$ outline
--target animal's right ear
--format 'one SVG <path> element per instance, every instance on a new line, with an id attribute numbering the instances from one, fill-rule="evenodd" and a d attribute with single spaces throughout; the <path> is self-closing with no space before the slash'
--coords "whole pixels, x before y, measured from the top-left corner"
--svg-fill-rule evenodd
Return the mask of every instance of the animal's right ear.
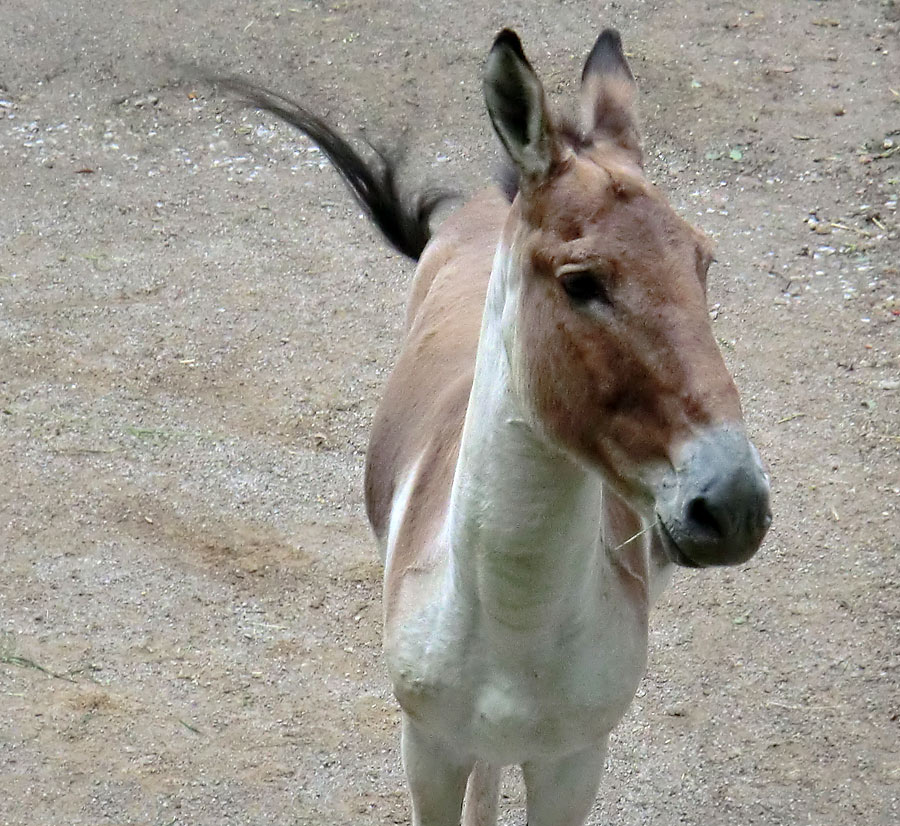
<path id="1" fill-rule="evenodd" d="M 511 30 L 505 29 L 497 35 L 486 62 L 484 81 L 484 94 L 488 112 L 496 132 L 519 173 L 521 183 L 534 185 L 546 178 L 557 157 L 557 149 L 551 120 L 542 84 L 524 54 L 519 37 Z"/>

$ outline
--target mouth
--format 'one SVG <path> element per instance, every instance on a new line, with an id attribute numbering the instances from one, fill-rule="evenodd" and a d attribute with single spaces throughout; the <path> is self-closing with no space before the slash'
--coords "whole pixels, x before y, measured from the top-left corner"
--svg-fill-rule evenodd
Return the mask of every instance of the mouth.
<path id="1" fill-rule="evenodd" d="M 681 549 L 670 533 L 661 516 L 657 513 L 658 524 L 660 529 L 659 534 L 662 539 L 663 548 L 665 553 L 672 562 L 686 568 L 700 568 L 705 567 L 700 563 L 696 562 L 683 551 Z"/>

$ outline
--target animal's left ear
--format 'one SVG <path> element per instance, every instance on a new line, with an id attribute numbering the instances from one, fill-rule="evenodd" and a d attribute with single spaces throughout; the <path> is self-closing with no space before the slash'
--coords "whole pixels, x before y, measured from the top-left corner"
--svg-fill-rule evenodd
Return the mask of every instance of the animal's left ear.
<path id="1" fill-rule="evenodd" d="M 593 141 L 605 140 L 610 141 L 632 154 L 638 164 L 643 161 L 636 114 L 637 87 L 622 48 L 621 36 L 613 29 L 605 29 L 596 41 L 584 65 L 580 95 L 581 109 L 581 126 L 585 136 Z"/>

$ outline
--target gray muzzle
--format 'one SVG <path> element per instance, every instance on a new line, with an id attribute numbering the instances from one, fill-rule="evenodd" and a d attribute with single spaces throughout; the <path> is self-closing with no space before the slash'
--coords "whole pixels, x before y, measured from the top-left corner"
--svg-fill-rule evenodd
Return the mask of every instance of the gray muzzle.
<path id="1" fill-rule="evenodd" d="M 682 448 L 675 468 L 664 477 L 657 498 L 656 507 L 667 552 L 674 562 L 691 567 L 739 564 L 748 560 L 756 553 L 771 523 L 769 484 L 757 452 L 740 426 L 724 426 L 702 432 Z"/>

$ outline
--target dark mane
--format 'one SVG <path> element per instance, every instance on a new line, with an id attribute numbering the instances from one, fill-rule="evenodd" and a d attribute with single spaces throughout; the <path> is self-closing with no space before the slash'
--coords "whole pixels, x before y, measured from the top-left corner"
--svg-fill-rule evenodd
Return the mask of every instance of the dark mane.
<path id="1" fill-rule="evenodd" d="M 390 154 L 364 141 L 373 156 L 368 160 L 364 159 L 334 128 L 290 98 L 240 78 L 228 77 L 207 78 L 213 84 L 235 94 L 246 104 L 271 113 L 309 137 L 323 152 L 340 175 L 362 209 L 396 250 L 414 260 L 418 259 L 431 236 L 430 218 L 439 204 L 456 195 L 450 192 L 430 189 L 405 197 L 396 182 L 401 153 Z"/>

